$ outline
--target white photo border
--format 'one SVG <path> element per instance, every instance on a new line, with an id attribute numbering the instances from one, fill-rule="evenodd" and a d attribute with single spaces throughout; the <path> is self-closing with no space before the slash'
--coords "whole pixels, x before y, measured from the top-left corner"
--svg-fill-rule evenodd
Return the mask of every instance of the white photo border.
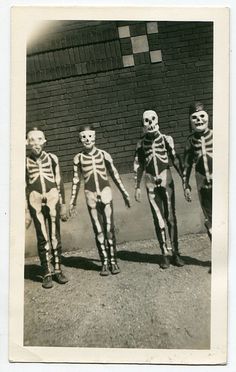
<path id="1" fill-rule="evenodd" d="M 12 19 L 11 89 L 12 93 L 11 98 L 11 216 L 10 229 L 11 233 L 10 254 L 9 350 L 9 360 L 17 362 L 49 362 L 114 363 L 181 364 L 224 364 L 227 360 L 227 268 L 228 246 L 228 149 L 229 105 L 229 9 L 225 8 L 149 7 L 45 7 L 12 7 Z M 118 349 L 50 347 L 27 347 L 23 345 L 24 257 L 25 232 L 24 217 L 25 200 L 24 195 L 25 182 L 24 177 L 25 146 L 26 100 L 26 42 L 31 22 L 46 20 L 114 20 L 114 15 L 116 20 L 197 21 L 214 21 L 214 74 L 213 97 L 214 138 L 213 220 L 211 310 L 211 350 L 130 349 Z"/>

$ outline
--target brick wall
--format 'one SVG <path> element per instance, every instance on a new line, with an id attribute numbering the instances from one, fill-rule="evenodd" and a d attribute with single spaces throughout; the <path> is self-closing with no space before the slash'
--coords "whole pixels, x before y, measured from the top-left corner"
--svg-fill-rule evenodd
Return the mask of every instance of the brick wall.
<path id="1" fill-rule="evenodd" d="M 132 162 L 136 143 L 141 133 L 141 115 L 146 108 L 158 111 L 161 131 L 174 137 L 177 151 L 183 153 L 185 140 L 189 132 L 188 113 L 189 104 L 195 100 L 203 100 L 212 118 L 213 58 L 213 24 L 208 22 L 158 22 L 158 32 L 147 34 L 147 22 L 49 22 L 48 33 L 37 41 L 28 45 L 27 66 L 27 129 L 37 126 L 44 130 L 48 139 L 47 150 L 55 153 L 59 156 L 65 180 L 69 180 L 71 176 L 73 156 L 81 149 L 77 136 L 79 126 L 86 124 L 94 124 L 97 129 L 97 146 L 110 152 L 118 169 L 123 173 L 132 172 Z M 124 55 L 132 55 L 132 47 L 130 38 L 145 34 L 149 50 L 142 53 L 133 54 L 133 66 L 124 67 Z M 129 25 L 130 37 L 120 38 L 118 31 L 120 27 Z M 149 52 L 157 50 L 161 58 L 153 63 Z"/>

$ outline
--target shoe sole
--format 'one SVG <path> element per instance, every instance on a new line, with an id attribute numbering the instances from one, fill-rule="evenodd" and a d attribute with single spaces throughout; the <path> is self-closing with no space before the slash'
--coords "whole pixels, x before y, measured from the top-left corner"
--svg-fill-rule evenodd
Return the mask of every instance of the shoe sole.
<path id="1" fill-rule="evenodd" d="M 62 282 L 55 279 L 55 283 L 56 281 L 57 283 L 62 285 L 68 283 L 68 281 Z"/>
<path id="2" fill-rule="evenodd" d="M 169 268 L 171 266 L 164 266 L 166 267 L 160 266 L 161 269 L 165 270 Z"/>
<path id="3" fill-rule="evenodd" d="M 100 272 L 100 276 L 109 276 L 109 272 L 107 273 Z"/>
<path id="4" fill-rule="evenodd" d="M 115 271 L 117 272 L 111 272 L 112 275 L 116 275 L 120 273 L 120 271 Z"/>
<path id="5" fill-rule="evenodd" d="M 49 289 L 53 288 L 53 285 L 49 286 L 45 286 L 43 285 L 41 286 L 45 289 Z"/>

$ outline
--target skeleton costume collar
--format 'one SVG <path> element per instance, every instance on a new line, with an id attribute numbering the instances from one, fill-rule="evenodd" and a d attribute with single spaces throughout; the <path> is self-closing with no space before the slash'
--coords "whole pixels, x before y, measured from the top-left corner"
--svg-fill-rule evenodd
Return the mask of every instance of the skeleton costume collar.
<path id="1" fill-rule="evenodd" d="M 58 159 L 56 155 L 43 151 L 43 147 L 46 141 L 45 137 L 43 132 L 35 128 L 28 133 L 26 143 L 31 151 L 30 155 L 26 156 L 26 204 L 27 214 L 31 216 L 34 222 L 36 232 L 39 256 L 43 270 L 43 285 L 46 288 L 47 283 L 45 282 L 46 278 L 51 276 L 51 268 L 50 249 L 52 249 L 53 261 L 55 274 L 61 273 L 61 248 L 60 225 L 60 216 L 62 205 L 65 205 L 65 197 L 63 184 Z"/>
<path id="2" fill-rule="evenodd" d="M 137 144 L 134 163 L 134 169 L 136 181 L 136 189 L 140 190 L 140 184 L 143 173 L 145 173 L 145 177 L 147 193 L 152 213 L 157 236 L 163 256 L 168 255 L 166 231 L 164 226 L 167 222 L 171 243 L 172 254 L 176 257 L 179 255 L 178 248 L 178 244 L 177 225 L 175 212 L 174 189 L 174 185 L 169 164 L 170 158 L 181 177 L 182 173 L 181 164 L 176 154 L 174 146 L 173 137 L 164 135 L 159 131 L 158 116 L 156 112 L 152 110 L 148 110 L 143 113 L 143 128 L 144 136 Z"/>
<path id="3" fill-rule="evenodd" d="M 191 190 L 189 183 L 193 163 L 195 163 L 195 174 L 199 198 L 201 206 L 205 216 L 205 224 L 209 236 L 211 239 L 212 213 L 212 183 L 213 161 L 212 157 L 213 155 L 213 131 L 208 128 L 208 115 L 204 109 L 204 105 L 200 102 L 196 102 L 191 105 L 189 111 L 191 128 L 193 132 L 188 138 L 186 143 L 184 155 L 184 160 L 183 183 L 184 190 Z"/>
<path id="4" fill-rule="evenodd" d="M 74 158 L 72 189 L 70 204 L 70 211 L 75 206 L 78 193 L 80 188 L 81 178 L 84 178 L 84 188 L 87 205 L 95 235 L 96 244 L 102 263 L 102 270 L 100 274 L 105 276 L 109 274 L 109 266 L 113 275 L 119 273 L 119 268 L 117 264 L 116 243 L 114 226 L 113 213 L 112 191 L 108 177 L 109 173 L 121 193 L 127 206 L 130 206 L 129 201 L 129 196 L 125 189 L 118 172 L 113 163 L 111 156 L 106 152 L 95 147 L 95 131 L 88 126 L 80 129 L 79 137 L 84 147 L 84 151 L 78 153 Z"/>

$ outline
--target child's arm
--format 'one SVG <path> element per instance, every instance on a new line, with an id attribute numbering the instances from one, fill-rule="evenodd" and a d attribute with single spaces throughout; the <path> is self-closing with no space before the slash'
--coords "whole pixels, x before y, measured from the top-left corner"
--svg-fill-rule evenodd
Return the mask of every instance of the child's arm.
<path id="1" fill-rule="evenodd" d="M 76 214 L 76 202 L 78 194 L 80 187 L 81 182 L 80 159 L 80 155 L 78 154 L 74 157 L 73 164 L 73 177 L 72 184 L 71 197 L 70 201 L 69 212 L 71 216 L 75 216 Z"/>
<path id="2" fill-rule="evenodd" d="M 183 168 L 180 156 L 176 153 L 175 149 L 174 142 L 173 138 L 170 136 L 164 135 L 165 140 L 167 149 L 168 155 L 170 158 L 174 167 L 180 176 L 182 179 L 183 177 Z"/>
<path id="3" fill-rule="evenodd" d="M 108 170 L 114 182 L 120 191 L 123 197 L 125 203 L 128 208 L 130 208 L 130 201 L 128 192 L 126 191 L 124 186 L 122 182 L 119 174 L 115 166 L 114 165 L 112 158 L 107 152 L 103 151 L 105 163 Z"/>
<path id="4" fill-rule="evenodd" d="M 191 145 L 190 141 L 188 140 L 185 147 L 184 156 L 184 161 L 183 180 L 183 186 L 185 198 L 188 202 L 191 202 L 191 186 L 189 185 L 189 181 L 191 173 L 193 163 L 194 159 L 194 155 L 193 148 Z"/>
<path id="5" fill-rule="evenodd" d="M 139 141 L 136 147 L 134 163 L 133 168 L 134 168 L 135 178 L 135 200 L 139 202 L 141 201 L 141 194 L 140 185 L 142 177 L 144 170 L 144 164 L 145 158 L 142 146 L 141 145 L 141 141 Z"/>
<path id="6" fill-rule="evenodd" d="M 61 174 L 58 157 L 54 154 L 51 154 L 50 152 L 50 156 L 52 160 L 52 162 L 53 172 L 55 176 L 55 180 L 57 187 L 59 195 L 60 211 L 60 216 L 62 221 L 67 221 L 67 214 L 65 200 L 65 193 L 63 180 Z"/>

